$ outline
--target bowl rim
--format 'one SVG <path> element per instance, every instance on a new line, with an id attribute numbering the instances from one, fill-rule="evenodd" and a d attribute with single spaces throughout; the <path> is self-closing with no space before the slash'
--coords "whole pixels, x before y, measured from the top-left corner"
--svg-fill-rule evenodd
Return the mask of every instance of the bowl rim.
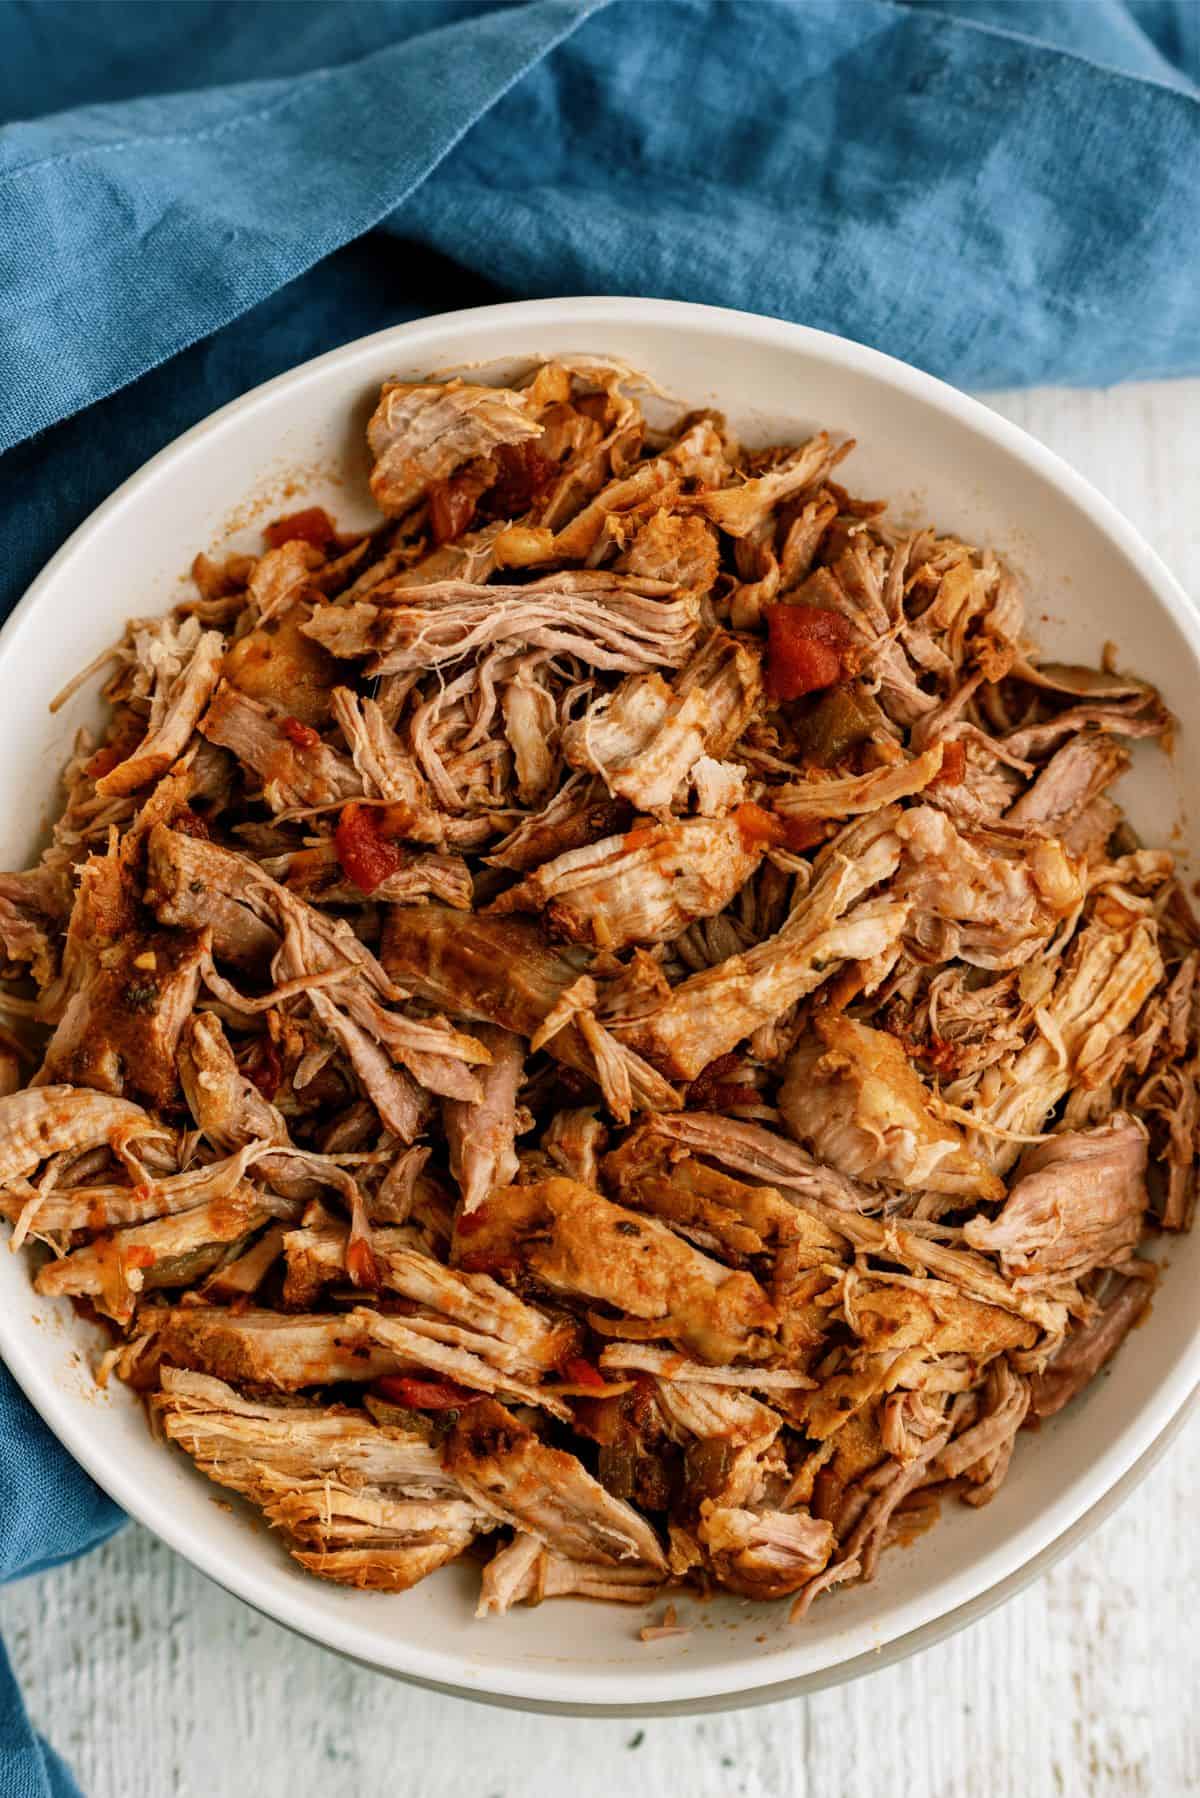
<path id="1" fill-rule="evenodd" d="M 853 1648 L 804 1675 L 763 1678 L 753 1658 L 702 1668 L 648 1665 L 637 1670 L 539 1666 L 494 1668 L 409 1640 L 384 1642 L 352 1617 L 312 1616 L 302 1582 L 284 1591 L 203 1532 L 176 1522 L 165 1496 L 146 1491 L 73 1411 L 27 1336 L 0 1311 L 0 1353 L 37 1412 L 82 1466 L 124 1509 L 223 1588 L 305 1637 L 370 1667 L 462 1696 L 575 1714 L 649 1714 L 789 1696 L 834 1683 L 932 1644 L 1016 1590 L 1053 1558 L 1056 1544 L 1073 1543 L 1111 1508 L 1103 1501 L 1130 1485 L 1130 1476 L 1181 1414 L 1200 1381 L 1200 1331 L 1130 1420 L 1058 1499 L 961 1578 L 962 1596 L 932 1609 L 910 1600 L 911 1624 L 876 1636 L 877 1646 L 866 1657 Z M 0 630 L 0 676 L 43 597 L 87 553 L 92 536 L 186 466 L 190 457 L 287 393 L 294 398 L 337 367 L 352 381 L 359 365 L 374 364 L 385 346 L 410 357 L 428 337 L 437 366 L 452 365 L 461 340 L 526 325 L 552 332 L 555 327 L 648 325 L 717 333 L 787 355 L 796 351 L 923 403 L 1006 451 L 1081 512 L 1118 552 L 1135 564 L 1200 663 L 1200 617 L 1160 557 L 1113 504 L 1058 455 L 982 402 L 876 349 L 790 321 L 684 301 L 590 296 L 510 302 L 434 315 L 383 329 L 312 358 L 231 400 L 157 452 L 77 527 L 30 585 Z"/>

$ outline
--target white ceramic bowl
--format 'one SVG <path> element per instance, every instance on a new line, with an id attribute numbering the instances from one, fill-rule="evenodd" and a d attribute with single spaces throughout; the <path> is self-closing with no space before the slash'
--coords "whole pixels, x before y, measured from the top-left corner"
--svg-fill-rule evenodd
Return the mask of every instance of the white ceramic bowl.
<path id="1" fill-rule="evenodd" d="M 533 356 L 597 351 L 627 359 L 689 405 L 718 404 L 751 443 L 799 437 L 818 424 L 859 439 L 845 476 L 856 493 L 888 497 L 898 510 L 1000 548 L 1026 579 L 1031 623 L 1058 658 L 1093 660 L 1109 638 L 1129 665 L 1158 683 L 1176 714 L 1190 721 L 1200 668 L 1200 629 L 1184 595 L 1150 549 L 1102 497 L 1046 449 L 979 403 L 885 356 L 824 334 L 743 314 L 677 303 L 603 299 L 534 302 L 463 312 L 386 331 L 323 357 L 235 401 L 152 460 L 79 529 L 31 588 L 0 635 L 0 768 L 5 768 L 0 867 L 27 866 L 54 802 L 54 778 L 76 727 L 96 711 L 86 694 L 53 719 L 45 707 L 59 686 L 118 634 L 125 616 L 159 612 L 174 601 L 192 556 L 281 511 L 320 502 L 351 523 L 367 517 L 363 425 L 381 380 L 472 364 L 499 378 Z M 1177 1415 L 1200 1378 L 1200 1234 L 1171 1245 L 1170 1271 L 1149 1319 L 1085 1398 L 1021 1445 L 999 1497 L 980 1513 L 951 1503 L 939 1525 L 910 1548 L 886 1555 L 876 1583 L 823 1598 L 800 1628 L 786 1624 L 787 1607 L 757 1607 L 731 1598 L 679 1606 L 691 1634 L 643 1645 L 638 1611 L 562 1600 L 477 1624 L 472 1617 L 477 1571 L 451 1568 L 397 1598 L 341 1590 L 303 1575 L 249 1511 L 224 1511 L 184 1457 L 151 1440 L 139 1405 L 118 1385 L 99 1395 L 89 1376 L 97 1338 L 65 1307 L 34 1298 L 25 1258 L 0 1255 L 0 1352 L 45 1420 L 119 1503 L 218 1582 L 279 1621 L 368 1665 L 480 1698 L 581 1711 L 725 1706 L 832 1682 L 927 1642 L 994 1602 L 1108 1506 Z M 1180 795 L 1200 792 L 1200 732 L 1184 727 L 1170 768 L 1158 753 L 1140 754 L 1126 783 L 1125 802 L 1149 839 L 1164 842 L 1180 820 Z"/>

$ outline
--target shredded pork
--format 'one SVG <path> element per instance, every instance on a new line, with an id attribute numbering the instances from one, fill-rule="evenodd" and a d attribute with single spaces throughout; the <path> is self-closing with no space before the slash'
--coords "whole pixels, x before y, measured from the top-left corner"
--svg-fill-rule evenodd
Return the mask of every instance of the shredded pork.
<path id="1" fill-rule="evenodd" d="M 468 1552 L 482 1565 L 480 1616 L 564 1595 L 637 1604 L 687 1582 L 807 1609 L 822 1592 L 871 1575 L 910 1511 L 948 1493 L 985 1505 L 1007 1476 L 1023 1428 L 1075 1399 L 1143 1315 L 1155 1288 L 1147 1239 L 1190 1223 L 1200 1111 L 1200 939 L 1170 853 L 1138 844 L 1113 793 L 1133 751 L 1172 725 L 1155 691 L 1117 671 L 1042 664 L 1024 629 L 1019 588 L 995 556 L 931 529 L 903 533 L 832 479 L 851 446 L 828 438 L 748 451 L 713 412 L 651 424 L 639 377 L 601 358 L 539 364 L 510 389 L 451 378 L 386 383 L 367 431 L 379 528 L 347 537 L 316 509 L 272 524 L 262 555 L 195 562 L 196 594 L 164 619 L 132 621 L 113 655 L 102 739 L 80 738 L 65 771 L 66 804 L 37 866 L 1 876 L 0 1212 L 33 1250 L 36 1288 L 83 1304 L 114 1333 L 105 1362 L 144 1393 L 164 1437 L 260 1512 L 299 1564 L 320 1578 L 395 1593 Z"/>

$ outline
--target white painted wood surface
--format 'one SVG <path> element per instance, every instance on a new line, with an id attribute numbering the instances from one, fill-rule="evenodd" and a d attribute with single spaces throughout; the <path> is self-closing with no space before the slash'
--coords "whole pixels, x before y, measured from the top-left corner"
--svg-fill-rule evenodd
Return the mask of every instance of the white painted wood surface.
<path id="1" fill-rule="evenodd" d="M 37 1722 L 72 1763 L 87 1798 L 361 1798 L 622 1798 L 630 1786 L 679 1798 L 968 1798 L 1170 1797 L 1200 1790 L 1200 1424 L 1193 1420 L 1128 1505 L 1045 1579 L 976 1626 L 911 1661 L 813 1699 L 701 1719 L 587 1722 L 522 1716 L 420 1692 L 349 1665 L 291 1636 L 225 1595 L 140 1529 L 130 1529 L 93 1557 L 0 1593 L 0 1626 Z M 1096 392 L 1041 391 L 995 397 L 996 407 L 1066 456 L 1121 506 L 1200 601 L 1200 380 Z M 1195 1303 L 1168 1285 L 1162 1302 Z"/>

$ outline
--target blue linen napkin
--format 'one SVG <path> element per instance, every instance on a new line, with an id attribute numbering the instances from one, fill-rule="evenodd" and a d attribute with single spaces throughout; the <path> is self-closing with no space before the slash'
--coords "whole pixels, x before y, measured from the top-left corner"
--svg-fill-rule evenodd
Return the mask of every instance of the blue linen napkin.
<path id="1" fill-rule="evenodd" d="M 874 344 L 964 385 L 1088 382 L 1200 372 L 1200 8 L 1191 0 L 346 0 L 201 0 L 159 8 L 122 0 L 0 0 L 0 583 L 0 618 L 65 535 L 127 474 L 187 426 L 259 380 L 383 324 L 510 295 L 623 292 L 694 298 L 792 318 Z M 0 1581 L 48 1567 L 105 1539 L 120 1515 L 57 1445 L 0 1368 Z M 0 1649 L 0 1798 L 63 1798 L 77 1789 L 63 1765 L 34 1733 Z"/>

